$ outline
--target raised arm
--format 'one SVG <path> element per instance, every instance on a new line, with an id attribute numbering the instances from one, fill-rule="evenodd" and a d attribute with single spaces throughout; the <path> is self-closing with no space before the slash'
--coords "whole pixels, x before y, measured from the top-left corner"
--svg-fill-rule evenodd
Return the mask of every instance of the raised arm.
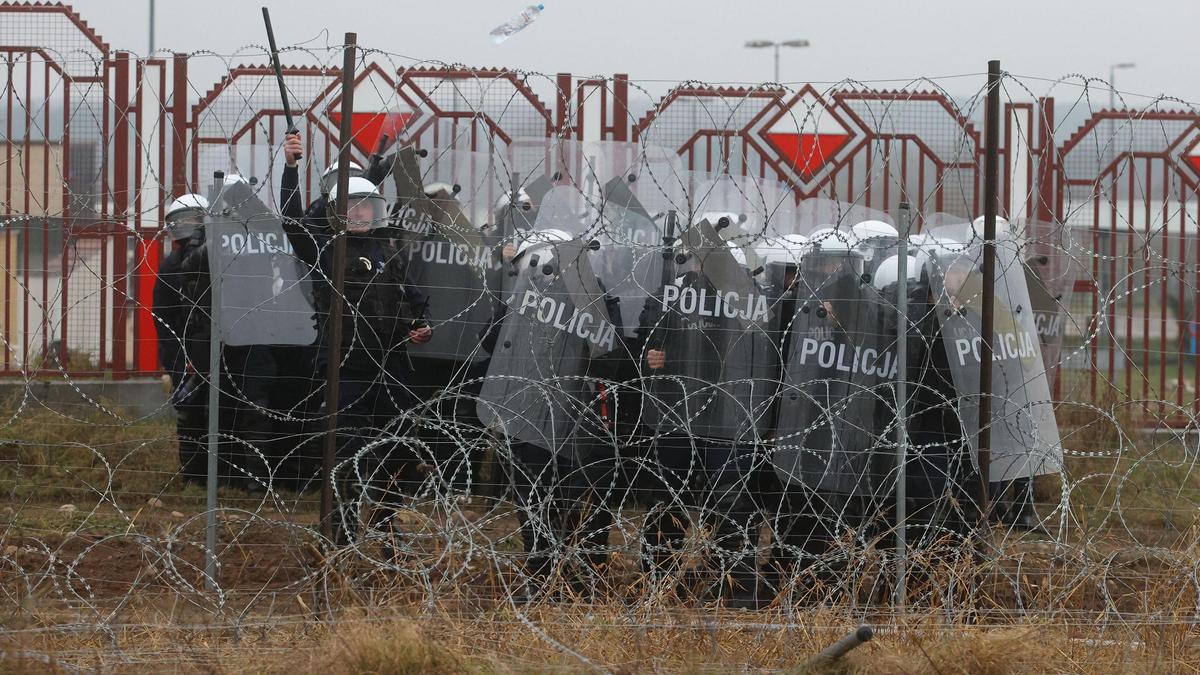
<path id="1" fill-rule="evenodd" d="M 280 182 L 280 200 L 284 230 L 298 258 L 311 267 L 317 265 L 320 249 L 327 237 L 327 233 L 317 231 L 306 223 L 303 202 L 299 187 L 298 157 L 302 155 L 303 147 L 299 134 L 287 134 L 283 149 L 286 162 Z"/>

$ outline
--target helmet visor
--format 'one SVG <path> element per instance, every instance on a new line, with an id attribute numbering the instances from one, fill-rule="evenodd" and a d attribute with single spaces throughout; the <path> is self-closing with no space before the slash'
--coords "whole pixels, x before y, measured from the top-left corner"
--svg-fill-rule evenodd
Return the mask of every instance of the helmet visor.
<path id="1" fill-rule="evenodd" d="M 173 241 L 185 239 L 190 237 L 204 225 L 204 212 L 198 209 L 186 209 L 170 215 L 165 219 L 169 235 Z"/>
<path id="2" fill-rule="evenodd" d="M 346 229 L 352 233 L 364 233 L 387 226 L 386 209 L 386 203 L 383 197 L 377 194 L 370 195 L 349 195 L 346 216 Z"/>

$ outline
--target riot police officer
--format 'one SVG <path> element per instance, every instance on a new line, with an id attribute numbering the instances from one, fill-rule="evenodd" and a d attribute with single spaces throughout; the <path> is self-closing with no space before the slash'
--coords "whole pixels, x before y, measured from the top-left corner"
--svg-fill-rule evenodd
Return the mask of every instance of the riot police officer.
<path id="1" fill-rule="evenodd" d="M 153 292 L 153 310 L 158 341 L 159 362 L 170 378 L 171 388 L 170 401 L 176 412 L 176 433 L 178 444 L 181 476 L 187 482 L 203 486 L 206 472 L 206 452 L 200 441 L 208 428 L 202 380 L 189 359 L 185 347 L 190 321 L 208 321 L 204 309 L 195 307 L 187 300 L 185 288 L 190 284 L 181 269 L 181 262 L 188 257 L 197 241 L 194 235 L 203 231 L 204 220 L 209 208 L 209 201 L 199 194 L 185 194 L 172 202 L 165 214 L 166 233 L 171 242 L 171 250 L 160 263 Z"/>
<path id="2" fill-rule="evenodd" d="M 591 251 L 596 245 L 582 231 L 580 194 L 571 186 L 560 186 L 547 195 L 532 231 L 526 233 L 509 264 L 513 278 L 508 309 L 496 317 L 495 327 L 484 340 L 492 355 L 477 407 L 479 418 L 508 441 L 503 454 L 521 526 L 528 597 L 541 594 L 558 561 L 566 563 L 560 570 L 571 575 L 576 591 L 596 591 L 606 554 L 616 465 L 611 453 L 611 417 L 604 398 L 605 383 L 612 377 L 613 363 L 624 351 L 618 300 L 607 292 L 592 267 Z"/>
<path id="3" fill-rule="evenodd" d="M 269 486 L 274 476 L 269 460 L 274 425 L 270 417 L 269 389 L 276 373 L 274 360 L 269 348 L 263 344 L 226 345 L 222 346 L 219 410 L 219 427 L 223 434 L 219 442 L 220 478 L 229 484 L 253 491 L 259 491 Z M 210 342 L 213 338 L 209 316 L 211 281 L 208 258 L 210 254 L 204 228 L 197 228 L 183 246 L 188 252 L 180 259 L 180 269 L 186 279 L 182 292 L 188 303 L 199 310 L 203 318 L 187 322 L 185 346 L 188 360 L 192 363 L 208 363 Z M 225 176 L 221 194 L 235 184 L 249 185 L 248 181 L 239 174 Z M 271 279 L 263 279 L 260 283 L 271 284 Z"/>
<path id="4" fill-rule="evenodd" d="M 326 369 L 328 346 L 333 333 L 329 320 L 333 300 L 334 236 L 346 236 L 343 324 L 341 328 L 341 359 L 337 410 L 324 413 L 337 415 L 339 464 L 337 482 L 342 515 L 335 519 L 335 529 L 342 544 L 359 524 L 357 515 L 349 513 L 350 508 L 379 506 L 381 501 L 395 501 L 384 493 L 390 483 L 409 493 L 421 479 L 418 457 L 409 445 L 407 412 L 417 401 L 407 386 L 409 369 L 406 345 L 427 343 L 433 333 L 425 322 L 427 303 L 424 293 L 411 282 L 407 261 L 387 230 L 386 205 L 374 182 L 355 176 L 348 183 L 345 230 L 339 234 L 327 220 L 285 218 L 284 228 L 297 256 L 311 268 L 321 349 L 316 363 L 318 374 Z M 283 148 L 287 162 L 281 186 L 285 208 L 293 214 L 298 184 L 297 158 L 302 152 L 299 135 L 289 135 Z M 329 203 L 337 203 L 337 186 L 330 191 Z"/>
<path id="5" fill-rule="evenodd" d="M 640 323 L 646 349 L 645 409 L 653 429 L 648 470 L 641 472 L 641 486 L 657 503 L 651 509 L 642 535 L 646 559 L 655 575 L 670 574 L 680 560 L 687 528 L 712 527 L 714 543 L 700 596 L 738 606 L 758 607 L 757 534 L 752 475 L 761 462 L 779 356 L 768 329 L 772 312 L 766 295 L 753 279 L 737 249 L 727 245 L 716 229 L 731 222 L 723 217 L 718 224 L 703 216 L 686 231 L 674 255 L 676 277 L 664 286 L 660 298 L 648 303 Z M 689 592 L 687 580 L 681 580 L 680 592 Z"/>

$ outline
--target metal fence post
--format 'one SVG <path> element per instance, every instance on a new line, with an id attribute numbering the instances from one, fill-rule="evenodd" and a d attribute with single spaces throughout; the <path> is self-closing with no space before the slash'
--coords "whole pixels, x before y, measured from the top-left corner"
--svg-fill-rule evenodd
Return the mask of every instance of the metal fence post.
<path id="1" fill-rule="evenodd" d="M 345 33 L 342 77 L 342 90 L 337 189 L 334 217 L 329 220 L 334 230 L 333 269 L 329 323 L 329 336 L 325 408 L 327 424 L 323 450 L 321 504 L 321 533 L 332 541 L 334 537 L 333 473 L 336 457 L 338 408 L 344 292 L 346 244 L 344 225 L 348 201 L 347 196 L 351 157 L 353 100 L 356 53 L 356 33 Z"/>
<path id="2" fill-rule="evenodd" d="M 979 432 L 977 445 L 979 472 L 980 526 L 986 528 L 990 514 L 991 405 L 994 325 L 995 264 L 996 258 L 995 245 L 998 204 L 999 143 L 1001 70 L 999 60 L 991 60 L 988 65 L 988 79 L 985 120 L 984 233 L 982 272 L 982 319 L 980 357 L 980 385 L 978 415 Z"/>
<path id="3" fill-rule="evenodd" d="M 217 541 L 217 524 L 216 513 L 217 507 L 220 400 L 220 389 L 221 345 L 222 341 L 221 322 L 222 291 L 221 286 L 220 233 L 216 231 L 216 221 L 204 229 L 209 277 L 210 309 L 210 328 L 208 382 L 207 421 L 206 546 L 205 570 L 207 587 L 212 591 L 216 591 L 218 586 L 216 553 Z M 212 206 L 216 208 L 215 200 Z"/>

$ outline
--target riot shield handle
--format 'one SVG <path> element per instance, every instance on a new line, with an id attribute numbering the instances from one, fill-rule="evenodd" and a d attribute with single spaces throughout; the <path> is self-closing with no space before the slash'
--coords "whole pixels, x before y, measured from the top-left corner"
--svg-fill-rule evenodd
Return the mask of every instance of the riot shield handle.
<path id="1" fill-rule="evenodd" d="M 383 168 L 384 157 L 383 154 L 391 138 L 386 133 L 381 135 L 375 150 L 370 156 L 367 170 L 364 175 L 368 177 L 375 184 L 380 185 L 387 177 L 391 173 L 394 162 L 385 168 Z"/>
<path id="2" fill-rule="evenodd" d="M 286 134 L 290 135 L 300 133 L 293 122 L 289 101 L 280 63 L 279 57 L 268 8 L 264 6 L 262 11 L 270 49 L 273 67 L 279 88 L 287 129 Z M 303 154 L 296 155 L 297 160 L 303 159 Z"/>

